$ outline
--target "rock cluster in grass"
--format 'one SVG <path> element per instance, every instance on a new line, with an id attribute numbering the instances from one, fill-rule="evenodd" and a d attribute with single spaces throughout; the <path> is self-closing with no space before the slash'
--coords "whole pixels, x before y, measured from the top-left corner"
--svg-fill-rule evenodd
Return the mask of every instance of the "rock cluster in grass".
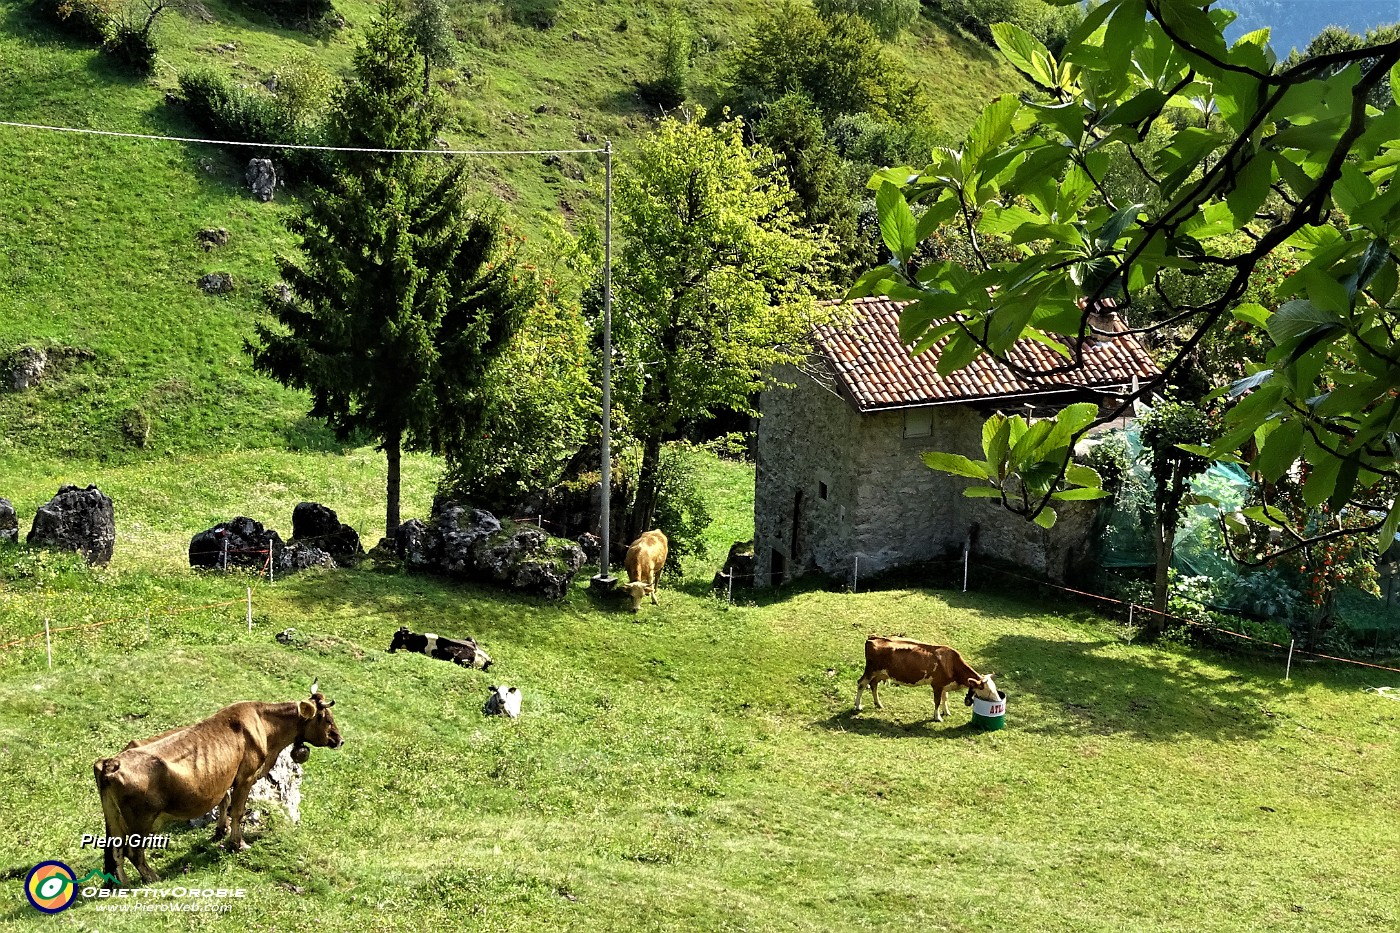
<path id="1" fill-rule="evenodd" d="M 73 485 L 63 485 L 52 499 L 37 512 L 26 541 L 31 546 L 78 552 L 91 564 L 105 565 L 111 560 L 116 537 L 113 501 L 92 484 L 83 490 Z"/>
<path id="2" fill-rule="evenodd" d="M 5 498 L 0 498 L 0 543 L 16 544 L 18 540 L 18 518 L 11 502 Z"/>
<path id="3" fill-rule="evenodd" d="M 329 555 L 339 566 L 353 566 L 366 556 L 357 532 L 350 526 L 341 522 L 333 509 L 318 503 L 301 501 L 294 509 L 292 517 L 292 545 L 305 545 L 309 548 L 317 548 Z"/>
<path id="4" fill-rule="evenodd" d="M 555 599 L 562 598 L 584 562 L 584 551 L 576 544 L 550 536 L 538 527 L 501 521 L 489 512 L 464 506 L 452 501 L 437 501 L 428 523 L 415 519 L 404 523 L 395 531 L 395 545 L 401 560 L 410 570 L 436 572 L 468 580 L 501 584 L 511 589 Z"/>
<path id="5" fill-rule="evenodd" d="M 234 283 L 232 275 L 226 272 L 211 272 L 202 277 L 197 284 L 206 294 L 213 295 L 228 294 L 234 290 Z"/>
<path id="6" fill-rule="evenodd" d="M 275 530 L 265 528 L 261 523 L 249 518 L 241 516 L 199 532 L 192 538 L 188 552 L 189 566 L 214 569 L 227 569 L 231 567 L 241 567 L 259 570 L 265 566 L 270 546 L 275 566 L 286 546 Z"/>

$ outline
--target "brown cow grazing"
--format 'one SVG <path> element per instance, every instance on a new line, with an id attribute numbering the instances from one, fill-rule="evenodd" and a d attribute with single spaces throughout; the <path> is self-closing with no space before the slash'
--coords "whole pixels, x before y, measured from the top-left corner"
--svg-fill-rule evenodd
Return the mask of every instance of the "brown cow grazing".
<path id="1" fill-rule="evenodd" d="M 862 692 L 869 686 L 876 708 L 883 708 L 878 695 L 878 684 L 886 679 L 909 685 L 931 685 L 935 702 L 935 721 L 941 722 L 947 710 L 947 691 L 950 686 L 966 687 L 969 692 L 965 702 L 970 706 L 972 694 L 987 700 L 1000 699 L 991 675 L 983 676 L 969 666 L 955 649 L 945 646 L 936 646 L 901 638 L 888 638 L 871 634 L 865 642 L 866 667 L 857 685 L 855 711 L 862 711 Z"/>
<path id="2" fill-rule="evenodd" d="M 147 883 L 160 879 L 146 862 L 144 848 L 124 843 L 131 836 L 147 837 L 159 820 L 184 820 L 199 817 L 221 806 L 214 839 L 229 835 L 227 846 L 231 852 L 246 848 L 242 825 L 248 794 L 254 784 L 271 769 L 281 751 L 294 743 L 293 757 L 304 761 L 308 745 L 337 748 L 343 743 L 329 708 L 335 704 L 314 690 L 308 700 L 281 703 L 241 702 L 228 706 L 201 722 L 129 744 L 119 755 L 94 762 L 94 773 L 104 812 L 107 838 L 123 842 L 104 848 L 104 871 L 125 885 L 124 859 L 129 859 Z"/>
<path id="3" fill-rule="evenodd" d="M 652 605 L 659 605 L 656 594 L 659 577 L 668 555 L 668 541 L 664 533 L 659 530 L 651 530 L 644 533 L 630 545 L 626 554 L 624 565 L 631 582 L 627 588 L 632 602 L 632 612 L 639 612 L 644 597 L 650 594 Z"/>

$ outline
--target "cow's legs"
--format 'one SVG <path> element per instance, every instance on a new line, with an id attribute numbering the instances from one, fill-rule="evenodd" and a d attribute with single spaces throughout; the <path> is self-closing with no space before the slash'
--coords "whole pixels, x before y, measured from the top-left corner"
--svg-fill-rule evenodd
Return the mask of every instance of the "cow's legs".
<path id="1" fill-rule="evenodd" d="M 119 886 L 127 886 L 127 877 L 124 869 L 125 855 L 125 844 L 108 847 L 104 851 L 104 859 L 103 870 L 106 875 L 116 879 Z M 112 882 L 104 879 L 104 886 L 111 886 Z"/>
<path id="2" fill-rule="evenodd" d="M 933 686 L 933 691 L 935 706 L 935 714 L 934 718 L 936 722 L 943 722 L 943 715 L 947 710 L 946 693 L 947 695 L 947 684 Z"/>
<path id="3" fill-rule="evenodd" d="M 879 698 L 878 691 L 879 680 L 873 679 L 870 682 L 870 689 L 872 696 L 873 703 L 877 709 L 883 709 L 883 705 Z"/>
<path id="4" fill-rule="evenodd" d="M 159 882 L 160 877 L 149 865 L 146 860 L 145 850 L 143 846 L 124 845 L 124 852 L 140 874 L 143 881 L 147 883 Z M 144 837 L 150 835 L 156 820 L 156 814 L 139 814 L 127 822 L 128 833 Z"/>
<path id="5" fill-rule="evenodd" d="M 857 690 L 855 702 L 855 711 L 859 712 L 863 710 L 862 699 L 863 693 L 867 685 L 863 677 L 857 681 Z"/>
<path id="6" fill-rule="evenodd" d="M 230 826 L 230 809 L 231 791 L 226 793 L 218 808 L 218 812 L 213 839 L 217 841 L 223 838 L 228 834 Z"/>
<path id="7" fill-rule="evenodd" d="M 650 589 L 651 603 L 656 606 L 660 606 L 657 598 L 657 588 L 658 590 L 657 582 L 654 580 L 651 585 Z"/>
<path id="8" fill-rule="evenodd" d="M 250 848 L 243 838 L 243 823 L 247 800 L 252 787 L 253 781 L 249 780 L 236 781 L 227 796 L 231 825 L 231 832 L 225 847 L 231 852 L 235 852 Z"/>

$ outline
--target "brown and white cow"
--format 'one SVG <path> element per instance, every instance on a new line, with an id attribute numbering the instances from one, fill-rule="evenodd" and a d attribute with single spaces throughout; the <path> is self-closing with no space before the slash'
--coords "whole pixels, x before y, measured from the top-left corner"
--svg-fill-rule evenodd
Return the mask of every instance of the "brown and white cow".
<path id="1" fill-rule="evenodd" d="M 970 705 L 972 695 L 989 700 L 1000 699 L 991 675 L 983 676 L 969 666 L 954 648 L 932 645 L 907 639 L 870 635 L 865 642 L 866 667 L 857 685 L 855 709 L 861 712 L 863 691 L 869 686 L 876 708 L 883 708 L 878 695 L 878 684 L 886 679 L 909 685 L 930 685 L 934 694 L 935 720 L 941 722 L 947 710 L 947 692 L 950 685 L 969 689 L 965 704 Z"/>
<path id="2" fill-rule="evenodd" d="M 309 699 L 285 703 L 242 702 L 230 705 L 194 725 L 170 730 L 152 738 L 132 742 L 118 755 L 96 761 L 93 767 L 109 840 L 148 836 L 159 820 L 188 820 L 204 815 L 217 806 L 221 808 L 214 839 L 229 835 L 227 846 L 232 852 L 245 848 L 242 825 L 248 794 L 254 783 L 269 771 L 284 748 L 295 743 L 294 758 L 305 759 L 305 745 L 338 748 L 343 741 L 329 708 L 335 704 L 314 690 Z M 160 880 L 146 862 L 144 848 L 121 843 L 104 849 L 104 871 L 125 884 L 124 860 L 129 858 L 146 883 Z"/>
<path id="3" fill-rule="evenodd" d="M 625 558 L 624 565 L 630 581 L 628 588 L 634 614 L 639 611 L 644 597 L 650 594 L 652 605 L 659 605 L 656 595 L 657 585 L 668 554 L 668 538 L 659 530 L 651 530 L 644 533 L 629 546 Z"/>

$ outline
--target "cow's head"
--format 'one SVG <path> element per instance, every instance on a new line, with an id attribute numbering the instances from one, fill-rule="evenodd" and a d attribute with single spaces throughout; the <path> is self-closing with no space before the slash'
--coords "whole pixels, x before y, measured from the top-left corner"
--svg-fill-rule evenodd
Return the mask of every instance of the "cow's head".
<path id="1" fill-rule="evenodd" d="M 298 711 L 301 721 L 298 737 L 298 744 L 311 745 L 322 747 L 337 748 L 344 743 L 330 710 L 335 701 L 326 699 L 322 694 L 313 691 L 309 699 L 300 701 L 298 705 Z"/>
<path id="2" fill-rule="evenodd" d="M 390 652 L 395 652 L 402 648 L 407 648 L 407 638 L 413 634 L 406 626 L 401 626 L 394 635 L 388 650 Z"/>
<path id="3" fill-rule="evenodd" d="M 631 611 L 635 613 L 639 612 L 643 600 L 647 594 L 647 584 L 640 582 L 633 582 L 628 585 L 627 590 L 631 600 Z"/>
<path id="4" fill-rule="evenodd" d="M 974 696 L 984 700 L 993 702 L 999 700 L 1001 697 L 993 680 L 993 676 L 989 674 L 978 678 L 968 678 L 965 683 L 968 689 L 964 702 L 964 706 L 971 706 Z"/>
<path id="5" fill-rule="evenodd" d="M 492 658 L 473 642 L 473 654 L 471 666 L 484 672 L 488 670 L 492 663 Z"/>

